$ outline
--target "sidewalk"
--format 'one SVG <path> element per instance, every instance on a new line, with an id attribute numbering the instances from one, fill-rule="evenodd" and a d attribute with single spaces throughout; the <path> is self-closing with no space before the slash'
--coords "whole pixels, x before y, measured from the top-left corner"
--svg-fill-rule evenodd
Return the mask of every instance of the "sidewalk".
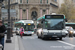
<path id="1" fill-rule="evenodd" d="M 7 38 L 5 34 L 5 41 L 4 46 L 4 50 L 24 50 L 23 47 L 23 45 L 20 37 L 15 34 L 14 33 L 12 38 L 11 36 L 11 41 L 13 42 L 9 43 L 6 43 L 6 38 Z"/>

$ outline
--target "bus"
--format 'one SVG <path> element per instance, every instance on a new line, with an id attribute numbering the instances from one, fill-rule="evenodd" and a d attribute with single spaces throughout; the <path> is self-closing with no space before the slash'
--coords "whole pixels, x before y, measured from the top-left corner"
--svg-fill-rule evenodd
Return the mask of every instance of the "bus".
<path id="1" fill-rule="evenodd" d="M 68 23 L 68 22 L 64 24 L 68 27 L 69 26 L 73 28 L 73 35 L 75 38 L 75 23 Z M 71 34 L 72 34 L 72 33 L 71 32 Z"/>
<path id="2" fill-rule="evenodd" d="M 75 23 L 66 23 L 65 22 L 66 26 L 70 26 L 74 28 L 72 29 L 75 29 Z"/>
<path id="3" fill-rule="evenodd" d="M 21 20 L 17 22 L 15 22 L 15 26 L 16 28 L 20 28 L 23 27 L 25 31 L 24 30 L 24 35 L 30 35 L 34 34 L 34 26 L 35 28 L 34 21 L 32 20 Z"/>
<path id="4" fill-rule="evenodd" d="M 54 38 L 60 38 L 58 39 L 62 40 L 62 37 L 66 37 L 65 30 L 65 16 L 63 15 L 45 15 L 43 16 L 38 18 L 37 21 L 37 34 L 38 38 L 46 39 L 47 38 L 51 38 L 49 39 Z"/>

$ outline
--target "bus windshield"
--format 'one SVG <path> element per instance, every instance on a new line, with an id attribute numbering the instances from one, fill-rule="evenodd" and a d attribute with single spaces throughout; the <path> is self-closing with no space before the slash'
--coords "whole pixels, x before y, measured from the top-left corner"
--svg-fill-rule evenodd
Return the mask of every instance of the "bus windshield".
<path id="1" fill-rule="evenodd" d="M 44 23 L 45 26 L 44 27 L 45 29 L 52 30 L 62 30 L 64 27 L 64 19 L 46 19 Z"/>
<path id="2" fill-rule="evenodd" d="M 24 25 L 25 32 L 26 31 L 34 31 L 34 25 Z"/>

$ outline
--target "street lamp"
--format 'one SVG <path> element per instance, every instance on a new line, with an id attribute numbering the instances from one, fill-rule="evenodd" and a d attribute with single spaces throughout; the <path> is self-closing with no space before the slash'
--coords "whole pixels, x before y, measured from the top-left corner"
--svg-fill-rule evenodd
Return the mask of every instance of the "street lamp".
<path id="1" fill-rule="evenodd" d="M 2 2 L 5 0 L 0 0 L 0 20 L 1 18 L 1 10 Z"/>
<path id="2" fill-rule="evenodd" d="M 3 3 L 1 9 L 4 9 L 5 7 Z M 4 17 L 2 17 L 3 23 L 4 25 Z"/>
<path id="3" fill-rule="evenodd" d="M 11 39 L 10 34 L 11 33 L 10 30 L 11 30 L 10 23 L 10 0 L 8 0 L 8 25 L 7 36 L 6 43 L 11 43 Z"/>
<path id="4" fill-rule="evenodd" d="M 13 37 L 13 31 L 12 33 L 13 27 L 13 17 L 11 17 L 11 35 L 9 36 Z"/>

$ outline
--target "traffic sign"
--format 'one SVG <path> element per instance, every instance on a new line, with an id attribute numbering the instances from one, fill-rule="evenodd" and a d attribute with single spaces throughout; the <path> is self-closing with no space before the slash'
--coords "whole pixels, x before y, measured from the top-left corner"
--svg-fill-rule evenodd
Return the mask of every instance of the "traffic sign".
<path id="1" fill-rule="evenodd" d="M 2 18 L 8 17 L 8 10 L 6 9 L 1 9 L 1 14 Z M 10 9 L 10 17 L 16 17 L 16 10 L 14 9 Z"/>

